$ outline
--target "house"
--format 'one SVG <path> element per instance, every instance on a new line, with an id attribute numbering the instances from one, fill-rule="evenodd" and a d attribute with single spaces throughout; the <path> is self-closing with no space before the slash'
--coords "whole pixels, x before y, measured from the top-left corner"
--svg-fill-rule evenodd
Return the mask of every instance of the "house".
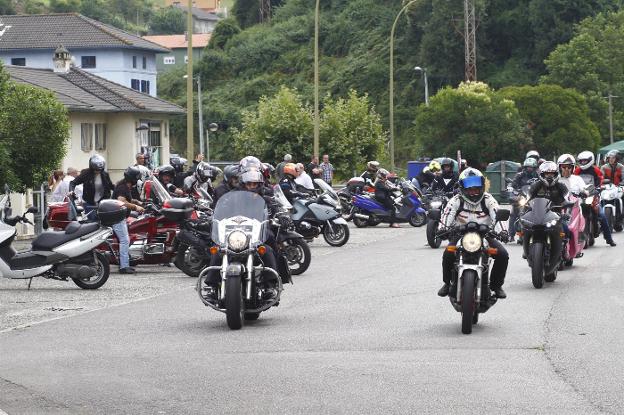
<path id="1" fill-rule="evenodd" d="M 107 161 L 107 167 L 113 179 L 120 179 L 125 169 L 135 162 L 135 156 L 139 151 L 151 155 L 151 165 L 156 166 L 169 162 L 169 123 L 171 118 L 186 113 L 183 108 L 150 95 L 139 92 L 103 78 L 80 68 L 72 66 L 72 58 L 65 48 L 59 47 L 53 56 L 54 69 L 25 67 L 21 66 L 6 66 L 5 69 L 15 82 L 32 85 L 52 91 L 68 110 L 71 126 L 70 137 L 67 147 L 67 154 L 61 166 L 65 171 L 69 166 L 80 169 L 87 167 L 89 157 L 94 154 L 101 154 Z"/>
<path id="2" fill-rule="evenodd" d="M 57 47 L 61 44 L 73 54 L 75 66 L 83 70 L 121 85 L 155 96 L 157 89 L 156 53 L 169 53 L 168 49 L 124 31 L 78 14 L 18 15 L 0 16 L 0 60 L 7 65 L 53 69 L 51 57 Z"/>
<path id="3" fill-rule="evenodd" d="M 144 36 L 145 39 L 153 43 L 158 44 L 172 51 L 168 53 L 158 53 L 156 56 L 156 67 L 158 72 L 161 73 L 171 69 L 185 66 L 187 62 L 187 50 L 188 44 L 186 35 L 155 35 L 151 36 Z M 204 48 L 208 45 L 211 35 L 209 34 L 193 34 L 192 42 L 193 44 L 193 62 L 197 62 L 201 58 Z"/>
<path id="4" fill-rule="evenodd" d="M 192 4 L 194 8 L 198 8 L 207 11 L 218 11 L 221 7 L 220 0 L 192 0 Z M 188 0 L 165 0 L 165 6 L 176 6 L 183 5 L 188 6 Z"/>
<path id="5" fill-rule="evenodd" d="M 215 11 L 211 11 L 202 9 L 194 6 L 191 10 L 193 22 L 193 33 L 212 33 L 217 23 L 221 18 Z M 183 11 L 186 14 L 188 10 L 188 7 L 178 4 L 176 4 L 172 7 L 176 7 Z"/>

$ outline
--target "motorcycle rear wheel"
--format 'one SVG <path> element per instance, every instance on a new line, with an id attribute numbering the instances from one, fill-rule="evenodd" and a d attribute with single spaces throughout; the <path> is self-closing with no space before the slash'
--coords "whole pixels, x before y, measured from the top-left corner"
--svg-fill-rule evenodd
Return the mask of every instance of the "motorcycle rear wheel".
<path id="1" fill-rule="evenodd" d="M 475 271 L 468 270 L 464 272 L 462 279 L 462 295 L 461 299 L 462 303 L 461 305 L 462 311 L 461 310 L 462 318 L 462 334 L 471 334 L 472 331 L 473 319 L 476 312 L 475 307 L 475 283 L 477 276 Z"/>
<path id="2" fill-rule="evenodd" d="M 424 225 L 427 220 L 427 218 L 425 214 L 419 213 L 414 213 L 414 214 L 410 216 L 409 221 L 410 225 L 414 227 L 420 227 Z"/>
<path id="3" fill-rule="evenodd" d="M 339 247 L 344 245 L 348 242 L 350 234 L 349 228 L 347 224 L 340 225 L 334 224 L 333 228 L 335 232 L 332 232 L 332 227 L 325 225 L 323 228 L 323 236 L 326 242 L 331 246 L 335 247 Z"/>
<path id="4" fill-rule="evenodd" d="M 544 248 L 542 242 L 537 242 L 532 244 L 530 248 L 530 254 L 532 258 L 532 281 L 535 288 L 540 289 L 544 286 L 544 258 L 543 256 L 544 252 Z"/>
<path id="5" fill-rule="evenodd" d="M 97 289 L 104 285 L 108 279 L 110 274 L 110 264 L 108 258 L 102 253 L 96 251 L 95 256 L 96 265 L 97 268 L 96 275 L 90 278 L 86 279 L 82 279 L 76 278 L 72 279 L 75 284 L 79 287 L 83 289 Z"/>
<path id="6" fill-rule="evenodd" d="M 237 330 L 242 328 L 245 316 L 243 294 L 242 285 L 240 276 L 228 276 L 225 285 L 225 299 L 226 319 L 228 327 L 233 330 Z"/>
<path id="7" fill-rule="evenodd" d="M 285 240 L 282 249 L 282 251 L 286 258 L 292 275 L 302 275 L 308 268 L 311 261 L 311 252 L 309 246 L 304 240 L 298 239 Z"/>
<path id="8" fill-rule="evenodd" d="M 208 265 L 209 261 L 207 258 L 203 258 L 194 248 L 184 244 L 180 244 L 174 261 L 174 265 L 186 274 L 191 277 L 197 278 L 203 269 Z"/>
<path id="9" fill-rule="evenodd" d="M 368 226 L 369 225 L 368 220 L 360 218 L 354 215 L 353 218 L 353 222 L 357 228 L 364 228 Z"/>

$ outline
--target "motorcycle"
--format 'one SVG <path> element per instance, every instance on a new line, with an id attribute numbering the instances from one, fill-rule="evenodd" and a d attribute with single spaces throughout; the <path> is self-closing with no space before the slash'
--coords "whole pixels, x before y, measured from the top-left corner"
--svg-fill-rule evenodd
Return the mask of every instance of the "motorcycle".
<path id="1" fill-rule="evenodd" d="M 301 275 L 307 270 L 311 262 L 311 252 L 309 247 L 303 236 L 295 231 L 292 226 L 280 226 L 277 230 L 276 238 L 279 249 L 286 259 L 291 275 Z M 282 207 L 287 212 L 292 212 L 293 207 L 284 194 L 279 185 L 274 185 L 274 198 Z"/>
<path id="2" fill-rule="evenodd" d="M 600 195 L 600 202 L 605 214 L 610 229 L 613 233 L 614 230 L 618 232 L 622 230 L 622 222 L 624 219 L 624 209 L 623 202 L 624 190 L 619 186 L 615 186 L 610 180 L 606 179 L 603 182 L 602 189 Z"/>
<path id="3" fill-rule="evenodd" d="M 595 239 L 599 237 L 600 233 L 599 219 L 597 212 L 599 203 L 600 195 L 596 189 L 593 182 L 593 177 L 588 175 L 581 175 L 580 177 L 585 181 L 586 185 L 584 193 L 581 197 L 581 202 L 582 212 L 585 219 L 585 230 L 584 232 L 587 236 L 585 248 L 595 245 Z"/>
<path id="4" fill-rule="evenodd" d="M 427 212 L 427 220 L 426 233 L 427 241 L 430 247 L 435 249 L 440 247 L 442 240 L 441 238 L 437 236 L 440 226 L 439 218 L 441 217 L 441 213 L 445 208 L 450 197 L 452 197 L 452 193 L 448 194 L 444 192 L 435 192 L 433 193 L 425 194 L 423 198 L 423 202 Z"/>
<path id="5" fill-rule="evenodd" d="M 552 206 L 550 200 L 543 198 L 537 198 L 530 201 L 528 211 L 520 218 L 523 228 L 523 236 L 529 241 L 524 243 L 524 254 L 532 271 L 532 281 L 535 288 L 542 288 L 545 282 L 554 282 L 563 259 L 563 241 L 565 236 L 561 223 L 561 216 L 554 212 L 553 209 L 568 208 L 574 206 L 568 201 L 562 206 Z"/>
<path id="6" fill-rule="evenodd" d="M 570 234 L 565 243 L 564 250 L 564 262 L 565 266 L 572 266 L 575 258 L 579 258 L 583 256 L 583 250 L 585 245 L 586 235 L 584 234 L 585 224 L 584 216 L 583 218 L 579 195 L 570 194 L 568 197 L 569 201 L 573 204 L 570 210 L 568 226 Z"/>
<path id="7" fill-rule="evenodd" d="M 457 245 L 449 245 L 446 250 L 455 254 L 456 259 L 449 296 L 450 303 L 462 316 L 462 334 L 471 334 L 473 325 L 478 323 L 479 314 L 487 312 L 498 300 L 489 290 L 489 273 L 492 256 L 497 254 L 497 249 L 489 247 L 487 238 L 503 239 L 501 234 L 494 231 L 496 224 L 509 220 L 510 212 L 504 209 L 499 209 L 496 213 L 496 222 L 491 226 L 483 225 L 473 222 L 463 225 L 455 226 L 439 232 L 439 237 L 447 237 L 452 234 L 454 240 L 457 236 Z M 434 217 L 439 213 L 434 213 Z"/>
<path id="8" fill-rule="evenodd" d="M 394 192 L 395 202 L 395 209 L 399 208 L 393 220 L 397 223 L 403 223 L 408 222 L 411 226 L 418 227 L 423 226 L 427 219 L 425 211 L 420 200 L 420 195 L 412 183 L 404 179 L 400 179 L 397 188 Z M 375 199 L 373 195 L 354 195 L 352 201 L 355 209 L 353 221 L 356 226 L 360 228 L 370 226 L 370 223 L 390 222 L 391 214 L 390 210 L 385 207 Z"/>
<path id="9" fill-rule="evenodd" d="M 296 231 L 302 235 L 306 240 L 310 241 L 317 237 L 322 233 L 325 240 L 330 246 L 338 247 L 342 246 L 348 242 L 350 234 L 349 228 L 346 220 L 341 217 L 339 197 L 333 189 L 327 183 L 320 179 L 314 179 L 315 183 L 322 192 L 316 199 L 298 199 L 294 201 L 291 217 L 295 225 Z"/>
<path id="10" fill-rule="evenodd" d="M 354 209 L 352 202 L 353 195 L 365 193 L 374 193 L 374 189 L 368 184 L 364 178 L 357 176 L 350 179 L 345 187 L 341 189 L 337 192 L 341 204 L 342 216 L 346 221 L 350 221 L 353 219 Z"/>
<path id="11" fill-rule="evenodd" d="M 228 327 L 234 330 L 242 328 L 245 320 L 256 320 L 261 313 L 278 304 L 283 290 L 282 280 L 277 270 L 265 266 L 260 258 L 268 248 L 264 245 L 269 234 L 268 230 L 270 225 L 266 204 L 263 198 L 250 192 L 237 191 L 227 193 L 218 200 L 214 212 L 212 226 L 212 240 L 216 244 L 210 248 L 211 255 L 220 255 L 223 264 L 205 267 L 198 277 L 197 292 L 202 302 L 213 309 L 225 313 Z M 214 297 L 203 294 L 202 284 L 209 271 L 219 271 L 221 280 L 217 287 Z M 267 275 L 275 279 L 275 287 L 269 287 L 266 279 Z M 275 295 L 270 294 L 274 288 Z"/>
<path id="12" fill-rule="evenodd" d="M 3 212 L 3 218 L 0 222 L 0 276 L 9 279 L 31 279 L 35 277 L 40 277 L 62 281 L 70 279 L 79 287 L 83 289 L 97 289 L 103 286 L 109 278 L 110 270 L 108 259 L 104 254 L 96 250 L 113 232 L 109 225 L 115 223 L 104 220 L 100 223 L 79 224 L 75 222 L 68 226 L 65 231 L 56 232 L 50 231 L 42 233 L 33 240 L 29 251 L 16 253 L 12 245 L 17 232 L 14 227 L 19 223 L 33 224 L 25 215 L 32 213 L 37 213 L 37 208 L 30 207 L 22 216 L 12 216 L 9 197 L 9 189 L 5 187 L 5 194 L 0 200 L 0 208 Z M 123 211 L 118 208 L 117 217 Z M 107 216 L 102 214 L 102 219 Z"/>
<path id="13" fill-rule="evenodd" d="M 529 192 L 531 185 L 539 179 L 533 179 L 518 189 L 514 188 L 511 184 L 513 179 L 506 179 L 508 184 L 507 189 L 507 195 L 512 206 L 514 222 L 509 224 L 509 231 L 518 237 L 518 244 L 522 244 L 522 238 L 521 234 L 522 228 L 520 218 L 526 211 L 527 203 L 530 198 Z"/>

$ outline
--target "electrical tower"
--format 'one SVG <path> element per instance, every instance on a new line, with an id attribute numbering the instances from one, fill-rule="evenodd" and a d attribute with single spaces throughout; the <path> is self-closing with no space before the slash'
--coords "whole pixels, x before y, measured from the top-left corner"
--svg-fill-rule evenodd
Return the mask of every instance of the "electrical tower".
<path id="1" fill-rule="evenodd" d="M 475 0 L 464 0 L 464 28 L 465 50 L 465 81 L 477 81 L 477 69 L 476 46 L 476 31 Z"/>
<path id="2" fill-rule="evenodd" d="M 260 22 L 269 22 L 271 18 L 271 1 L 269 0 L 260 0 Z"/>

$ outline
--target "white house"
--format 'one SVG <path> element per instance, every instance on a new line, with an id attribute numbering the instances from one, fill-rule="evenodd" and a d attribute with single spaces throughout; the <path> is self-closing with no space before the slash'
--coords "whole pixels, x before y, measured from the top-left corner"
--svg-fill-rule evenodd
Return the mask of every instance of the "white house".
<path id="1" fill-rule="evenodd" d="M 0 15 L 0 59 L 6 65 L 53 69 L 51 57 L 60 44 L 70 51 L 74 58 L 74 65 L 78 68 L 129 88 L 155 96 L 157 92 L 156 54 L 170 52 L 170 50 L 140 37 L 73 12 L 72 14 L 25 15 Z"/>
<path id="2" fill-rule="evenodd" d="M 59 46 L 54 55 L 47 57 L 53 64 L 54 69 L 33 68 L 9 65 L 5 67 L 14 82 L 32 85 L 52 91 L 68 110 L 71 129 L 67 152 L 62 168 L 73 167 L 79 169 L 88 168 L 88 158 L 94 154 L 101 154 L 107 161 L 107 167 L 114 180 L 121 178 L 125 169 L 134 162 L 136 153 L 141 152 L 151 154 L 153 166 L 168 163 L 169 157 L 169 119 L 186 113 L 184 109 L 171 103 L 120 85 L 79 68 L 73 67 L 71 55 L 63 48 Z"/>

